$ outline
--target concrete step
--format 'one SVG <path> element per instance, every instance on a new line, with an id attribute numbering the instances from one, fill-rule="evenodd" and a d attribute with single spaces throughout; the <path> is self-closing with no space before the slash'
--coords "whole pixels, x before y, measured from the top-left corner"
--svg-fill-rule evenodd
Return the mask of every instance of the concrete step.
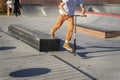
<path id="1" fill-rule="evenodd" d="M 81 25 L 77 25 L 77 27 L 76 27 L 78 32 L 86 33 L 87 34 L 98 37 L 106 39 L 107 38 L 114 38 L 120 36 L 120 31 L 113 31 L 111 30 L 112 31 L 106 30 L 102 29 L 104 30 L 100 29 L 91 28 L 86 26 Z"/>

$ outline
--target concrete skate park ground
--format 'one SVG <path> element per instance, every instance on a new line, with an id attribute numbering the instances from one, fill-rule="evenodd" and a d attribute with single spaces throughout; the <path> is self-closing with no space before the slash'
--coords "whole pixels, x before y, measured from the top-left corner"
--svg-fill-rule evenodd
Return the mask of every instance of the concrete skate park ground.
<path id="1" fill-rule="evenodd" d="M 46 53 L 44 52 L 40 52 L 37 50 L 28 45 L 21 41 L 16 39 L 8 34 L 8 26 L 11 24 L 19 24 L 26 25 L 30 27 L 46 33 L 49 34 L 49 33 L 51 26 L 53 26 L 57 19 L 57 15 L 52 12 L 50 14 L 54 16 L 33 16 L 21 16 L 17 17 L 13 16 L 0 16 L 0 80 L 118 80 L 120 79 L 119 74 L 120 76 L 120 63 L 119 65 L 120 57 L 120 37 L 113 38 L 107 39 L 103 39 L 93 36 L 88 35 L 78 32 L 77 33 L 77 56 L 73 56 L 75 55 L 69 53 L 63 49 L 60 51 L 50 52 Z M 67 26 L 66 21 L 62 26 L 59 31 L 56 32 L 56 36 L 61 39 L 64 40 L 66 31 L 67 29 L 66 24 Z M 87 14 L 87 17 L 83 20 L 90 18 L 90 19 L 96 17 L 94 18 L 100 17 L 101 19 L 101 16 L 89 14 Z M 116 24 L 120 23 L 118 16 L 117 18 L 112 18 L 117 21 Z M 72 37 L 71 44 L 72 46 L 73 44 L 73 39 Z M 78 18 L 78 22 L 82 19 Z M 112 25 L 109 29 L 113 29 Z M 114 21 L 113 24 L 115 24 L 116 23 Z M 109 17 L 105 17 L 103 18 L 107 18 Z M 111 18 L 112 17 L 108 18 L 111 19 Z M 116 28 L 119 29 L 119 27 Z M 108 25 L 110 24 L 105 24 Z M 62 43 L 61 46 L 62 48 Z"/>

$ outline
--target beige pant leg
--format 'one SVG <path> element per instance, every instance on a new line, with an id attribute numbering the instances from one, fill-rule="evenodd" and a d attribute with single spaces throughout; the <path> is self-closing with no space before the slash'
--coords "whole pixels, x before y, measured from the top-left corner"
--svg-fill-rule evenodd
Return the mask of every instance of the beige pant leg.
<path id="1" fill-rule="evenodd" d="M 51 28 L 54 32 L 61 27 L 61 26 L 65 20 L 65 16 L 60 14 L 58 15 L 58 19 L 55 25 Z"/>
<path id="2" fill-rule="evenodd" d="M 10 16 L 10 8 L 7 7 L 7 16 Z"/>
<path id="3" fill-rule="evenodd" d="M 71 39 L 73 32 L 74 27 L 73 24 L 74 21 L 72 16 L 68 16 L 67 22 L 68 26 L 68 30 L 67 31 L 65 40 L 69 42 Z"/>

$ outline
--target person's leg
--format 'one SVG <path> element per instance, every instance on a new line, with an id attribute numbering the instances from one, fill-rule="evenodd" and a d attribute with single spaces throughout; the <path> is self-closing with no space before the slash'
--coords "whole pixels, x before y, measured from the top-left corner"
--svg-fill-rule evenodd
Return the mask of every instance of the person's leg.
<path id="1" fill-rule="evenodd" d="M 60 14 L 58 15 L 58 19 L 55 25 L 51 28 L 50 35 L 51 38 L 54 39 L 54 32 L 59 29 L 65 20 L 65 16 Z"/>
<path id="2" fill-rule="evenodd" d="M 18 12 L 19 17 L 21 14 L 20 6 L 19 5 Z"/>
<path id="3" fill-rule="evenodd" d="M 10 16 L 12 13 L 12 8 L 10 8 Z"/>
<path id="4" fill-rule="evenodd" d="M 17 18 L 17 8 L 18 7 L 14 6 L 14 14 Z"/>
<path id="5" fill-rule="evenodd" d="M 65 40 L 69 42 L 71 39 L 73 32 L 74 27 L 73 24 L 73 17 L 71 16 L 69 16 L 68 20 L 67 18 L 68 30 L 67 31 Z"/>
<path id="6" fill-rule="evenodd" d="M 10 9 L 11 8 L 7 7 L 7 16 L 10 16 Z"/>
<path id="7" fill-rule="evenodd" d="M 72 16 L 68 16 L 67 22 L 68 24 L 68 28 L 65 40 L 65 42 L 63 46 L 64 48 L 72 52 L 73 50 L 70 45 L 69 42 L 71 39 L 73 32 L 74 27 L 73 24 L 73 20 L 74 20 Z"/>

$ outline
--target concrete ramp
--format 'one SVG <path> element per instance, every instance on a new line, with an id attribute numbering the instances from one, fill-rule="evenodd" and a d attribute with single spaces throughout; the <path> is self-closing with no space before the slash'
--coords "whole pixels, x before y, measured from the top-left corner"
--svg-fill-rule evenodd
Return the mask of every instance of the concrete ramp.
<path id="1" fill-rule="evenodd" d="M 116 15 L 112 16 L 107 16 L 107 14 L 105 15 L 106 14 L 102 15 L 97 15 L 97 13 L 95 14 L 91 14 L 87 13 L 87 17 L 83 18 L 79 17 L 77 17 L 77 27 L 78 25 L 77 29 L 78 31 L 92 35 L 103 38 L 112 38 L 120 36 L 120 16 L 114 16 Z"/>
<path id="2" fill-rule="evenodd" d="M 30 16 L 34 17 L 45 16 L 55 16 L 59 13 L 58 12 L 57 6 L 43 6 L 39 4 L 22 4 L 22 6 L 21 11 L 23 16 Z"/>
<path id="3" fill-rule="evenodd" d="M 58 13 L 58 6 L 53 6 L 47 5 L 49 6 L 45 5 L 44 6 L 41 4 L 22 4 L 22 9 L 21 10 L 23 15 L 28 16 L 56 16 Z M 112 14 L 120 14 L 120 4 L 85 4 L 86 11 L 89 12 L 100 12 Z M 79 9 L 79 5 L 78 8 L 76 9 Z"/>
<path id="4" fill-rule="evenodd" d="M 23 16 L 47 16 L 47 14 L 43 11 L 42 13 L 43 7 L 39 4 L 23 4 L 22 7 L 21 11 Z"/>

